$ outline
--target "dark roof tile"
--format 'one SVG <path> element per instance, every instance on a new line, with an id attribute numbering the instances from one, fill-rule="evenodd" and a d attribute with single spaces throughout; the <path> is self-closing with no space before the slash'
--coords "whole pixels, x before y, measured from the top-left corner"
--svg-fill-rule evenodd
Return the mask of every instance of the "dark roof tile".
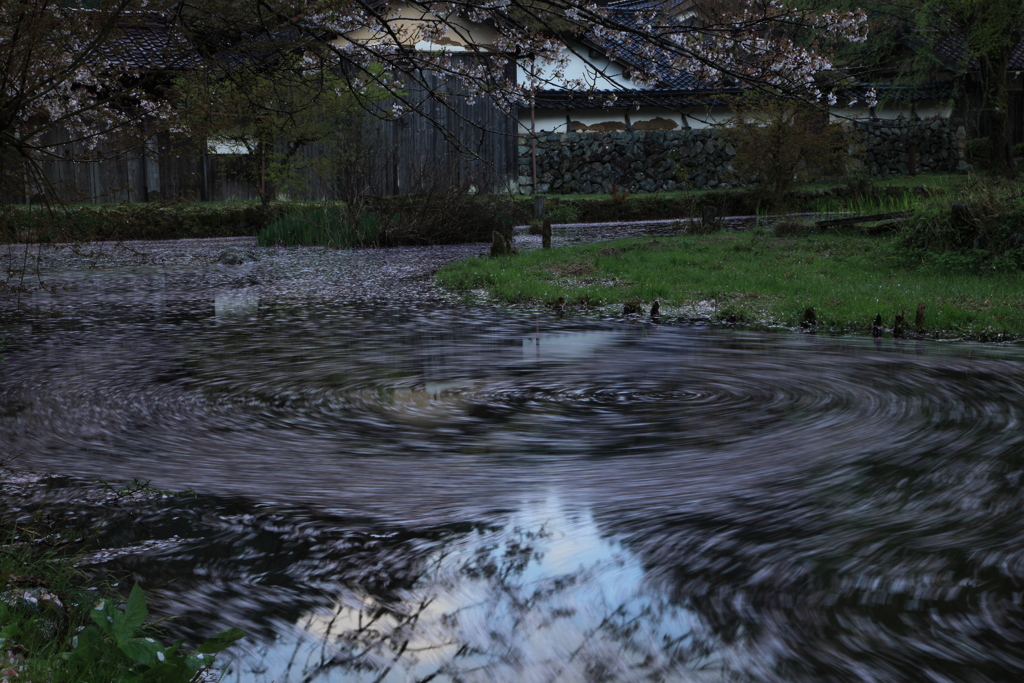
<path id="1" fill-rule="evenodd" d="M 145 71 L 194 68 L 199 62 L 198 57 L 188 42 L 158 15 L 127 15 L 118 27 L 118 35 L 103 46 L 103 54 L 113 65 L 128 71 Z"/>

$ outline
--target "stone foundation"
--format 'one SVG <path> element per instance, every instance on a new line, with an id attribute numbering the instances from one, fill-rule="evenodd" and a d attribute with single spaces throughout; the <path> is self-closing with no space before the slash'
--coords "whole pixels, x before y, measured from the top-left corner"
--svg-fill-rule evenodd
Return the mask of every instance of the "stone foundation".
<path id="1" fill-rule="evenodd" d="M 736 151 L 714 128 L 669 131 L 664 130 L 550 134 L 541 135 L 537 142 L 538 192 L 563 194 L 628 192 L 643 193 L 689 189 L 731 188 L 741 185 L 731 161 Z M 854 163 L 874 176 L 905 175 L 916 169 L 916 173 L 965 170 L 963 127 L 946 118 L 927 121 L 859 121 L 848 124 L 853 140 L 850 151 Z M 532 194 L 532 165 L 530 139 L 520 137 L 518 183 L 521 194 Z"/>

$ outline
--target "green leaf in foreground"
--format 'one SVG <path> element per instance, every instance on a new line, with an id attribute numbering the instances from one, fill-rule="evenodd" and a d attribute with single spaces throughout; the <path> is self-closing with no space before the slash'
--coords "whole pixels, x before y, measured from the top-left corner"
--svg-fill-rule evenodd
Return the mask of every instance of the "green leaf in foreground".
<path id="1" fill-rule="evenodd" d="M 145 598 L 142 590 L 137 581 L 132 589 L 126 606 L 125 613 L 124 625 L 129 633 L 133 632 L 140 628 L 145 622 L 148 614 Z"/>
<path id="2" fill-rule="evenodd" d="M 198 654 L 214 654 L 223 650 L 230 646 L 245 636 L 245 632 L 237 628 L 232 628 L 213 636 L 208 639 L 197 648 Z"/>

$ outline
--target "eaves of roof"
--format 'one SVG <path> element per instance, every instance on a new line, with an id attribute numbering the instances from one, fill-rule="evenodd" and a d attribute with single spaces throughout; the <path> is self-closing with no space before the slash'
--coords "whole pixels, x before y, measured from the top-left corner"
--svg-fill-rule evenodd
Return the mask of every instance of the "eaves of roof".
<path id="1" fill-rule="evenodd" d="M 697 106 L 711 106 L 727 104 L 727 98 L 742 92 L 741 88 L 723 88 L 719 89 L 656 89 L 632 91 L 614 90 L 573 91 L 562 90 L 558 91 L 549 90 L 538 92 L 534 107 L 542 109 L 633 108 L 639 106 L 657 106 L 672 109 Z"/>

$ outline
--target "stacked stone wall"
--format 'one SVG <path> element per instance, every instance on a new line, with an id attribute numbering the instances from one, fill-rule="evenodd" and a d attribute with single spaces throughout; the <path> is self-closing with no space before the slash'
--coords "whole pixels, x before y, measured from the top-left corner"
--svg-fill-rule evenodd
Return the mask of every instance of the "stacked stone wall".
<path id="1" fill-rule="evenodd" d="M 947 118 L 915 122 L 897 121 L 854 122 L 852 132 L 854 141 L 851 152 L 855 161 L 861 164 L 873 176 L 908 175 L 911 171 L 911 161 L 916 165 L 916 172 L 966 171 L 968 167 L 964 157 L 965 129 Z"/>
<path id="2" fill-rule="evenodd" d="M 672 131 L 636 131 L 548 134 L 540 136 L 537 142 L 537 162 L 538 192 L 568 194 L 625 191 L 636 193 L 690 189 L 730 188 L 742 185 L 732 162 L 736 150 L 718 130 L 709 128 Z M 947 118 L 930 121 L 890 121 L 856 122 L 848 126 L 851 137 L 850 151 L 854 163 L 875 176 L 908 174 L 915 163 L 917 172 L 965 170 L 963 129 Z M 532 192 L 532 153 L 529 138 L 520 138 L 518 187 L 524 195 Z"/>

